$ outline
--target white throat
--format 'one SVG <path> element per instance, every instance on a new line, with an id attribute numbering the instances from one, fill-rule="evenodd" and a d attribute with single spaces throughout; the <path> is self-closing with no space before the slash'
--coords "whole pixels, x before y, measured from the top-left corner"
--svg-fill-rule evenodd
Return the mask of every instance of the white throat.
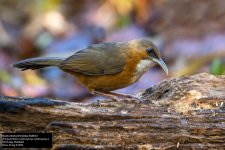
<path id="1" fill-rule="evenodd" d="M 142 60 L 137 64 L 135 73 L 134 74 L 133 78 L 133 82 L 136 82 L 148 69 L 155 65 L 155 63 L 153 61 L 145 59 L 146 60 Z"/>
<path id="2" fill-rule="evenodd" d="M 143 59 L 145 60 L 142 60 L 137 64 L 136 69 L 136 74 L 138 74 L 142 73 L 142 74 L 147 71 L 150 67 L 154 66 L 156 64 L 152 61 L 147 59 Z"/>

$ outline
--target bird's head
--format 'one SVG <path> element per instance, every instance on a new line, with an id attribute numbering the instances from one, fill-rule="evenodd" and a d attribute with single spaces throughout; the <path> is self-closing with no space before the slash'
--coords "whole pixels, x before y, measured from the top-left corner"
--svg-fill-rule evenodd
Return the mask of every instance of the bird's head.
<path id="1" fill-rule="evenodd" d="M 140 49 L 143 51 L 144 51 L 145 57 L 145 59 L 147 59 L 154 62 L 159 65 L 160 65 L 167 75 L 168 75 L 168 70 L 167 66 L 163 60 L 160 56 L 159 50 L 158 49 L 153 42 L 152 42 L 148 39 L 142 39 L 138 42 L 139 48 Z"/>

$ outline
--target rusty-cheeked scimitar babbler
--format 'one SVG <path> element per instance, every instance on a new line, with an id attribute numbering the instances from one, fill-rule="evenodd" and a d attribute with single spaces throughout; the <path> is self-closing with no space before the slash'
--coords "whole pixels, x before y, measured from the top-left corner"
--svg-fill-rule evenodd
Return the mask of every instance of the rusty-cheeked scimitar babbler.
<path id="1" fill-rule="evenodd" d="M 138 39 L 125 42 L 110 42 L 91 45 L 86 48 L 76 52 L 71 56 L 67 58 L 57 58 L 53 57 L 39 58 L 33 58 L 19 61 L 13 64 L 13 66 L 21 69 L 22 70 L 33 69 L 31 70 L 47 67 L 57 67 L 62 70 L 71 74 L 77 78 L 80 82 L 88 88 L 91 93 L 110 97 L 110 98 L 118 100 L 132 98 L 132 96 L 112 92 L 111 91 L 126 87 L 134 83 L 139 80 L 142 75 L 150 68 L 156 64 L 159 64 L 168 75 L 168 70 L 166 65 L 162 59 L 161 60 L 160 54 L 156 46 L 147 38 L 142 39 Z"/>

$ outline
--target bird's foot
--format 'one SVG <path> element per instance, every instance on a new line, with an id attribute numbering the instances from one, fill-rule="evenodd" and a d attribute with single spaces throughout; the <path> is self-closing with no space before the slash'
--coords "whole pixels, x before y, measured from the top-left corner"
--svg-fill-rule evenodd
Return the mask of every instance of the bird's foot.
<path id="1" fill-rule="evenodd" d="M 131 95 L 118 93 L 110 92 L 94 91 L 93 94 L 96 94 L 102 96 L 107 97 L 115 101 L 122 101 L 135 102 L 137 103 L 141 101 L 137 98 Z"/>
<path id="2" fill-rule="evenodd" d="M 138 98 L 131 95 L 126 94 L 114 93 L 115 95 L 116 100 L 119 101 L 135 102 L 139 102 L 139 99 Z"/>

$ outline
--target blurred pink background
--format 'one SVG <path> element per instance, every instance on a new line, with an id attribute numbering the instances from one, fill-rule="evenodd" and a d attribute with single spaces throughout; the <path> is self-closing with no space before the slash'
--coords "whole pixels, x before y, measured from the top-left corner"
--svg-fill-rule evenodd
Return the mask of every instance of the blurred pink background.
<path id="1" fill-rule="evenodd" d="M 188 0 L 109 0 L 105 1 L 99 0 L 31 0 L 22 0 L 18 1 L 12 0 L 0 1 L 0 94 L 10 96 L 35 97 L 47 97 L 65 100 L 86 102 L 101 99 L 92 95 L 71 76 L 55 68 L 49 68 L 41 70 L 22 72 L 15 68 L 10 67 L 12 63 L 19 60 L 33 57 L 48 56 L 54 56 L 65 57 L 69 56 L 75 52 L 86 47 L 91 44 L 109 41 L 126 41 L 132 39 L 143 37 L 149 37 L 154 41 L 160 50 L 162 57 L 168 65 L 170 75 L 166 76 L 160 68 L 156 67 L 148 71 L 138 82 L 131 86 L 117 91 L 124 93 L 134 94 L 139 91 L 147 88 L 166 78 L 173 77 L 201 72 L 208 72 L 216 75 L 225 74 L 225 1 L 215 0 L 206 0 L 202 1 Z"/>

